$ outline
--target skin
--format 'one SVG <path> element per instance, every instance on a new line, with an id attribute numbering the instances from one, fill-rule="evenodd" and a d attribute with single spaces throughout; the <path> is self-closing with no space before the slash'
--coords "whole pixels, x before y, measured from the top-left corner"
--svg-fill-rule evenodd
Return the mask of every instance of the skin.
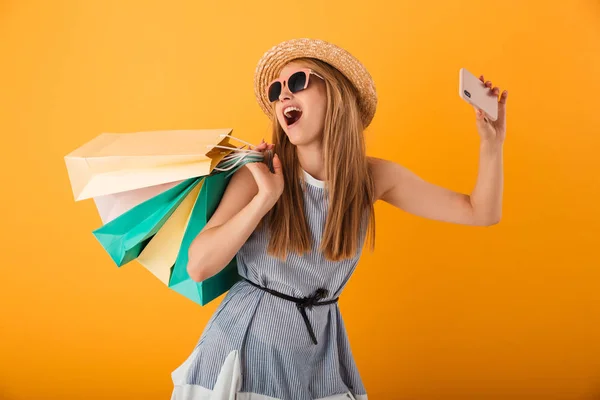
<path id="1" fill-rule="evenodd" d="M 501 219 L 503 179 L 503 146 L 506 135 L 506 104 L 508 93 L 505 89 L 499 98 L 500 89 L 493 86 L 491 81 L 485 81 L 483 74 L 480 79 L 489 90 L 489 95 L 498 99 L 499 113 L 496 121 L 489 120 L 483 111 L 475 108 L 475 123 L 480 139 L 480 154 L 477 181 L 471 194 L 461 193 L 427 182 L 405 167 L 395 162 L 373 157 L 369 158 L 375 182 L 376 201 L 381 200 L 414 215 L 434 220 L 469 225 L 488 226 L 498 223 Z M 324 169 L 323 160 L 322 133 L 325 114 L 325 84 L 320 79 L 312 75 L 308 88 L 295 94 L 284 88 L 276 105 L 278 119 L 292 143 L 296 145 L 302 168 L 316 178 L 323 179 L 322 173 Z M 259 192 L 262 184 L 266 186 L 263 192 L 270 192 L 273 197 L 278 198 L 278 194 L 283 188 L 282 178 L 256 165 L 250 165 L 253 175 L 260 181 Z M 304 112 L 298 124 L 288 129 L 281 111 L 288 105 L 299 106 Z M 285 78 L 294 71 L 306 66 L 300 63 L 290 63 L 281 70 L 280 78 Z M 262 142 L 256 149 L 262 150 L 273 146 Z"/>
<path id="2" fill-rule="evenodd" d="M 506 108 L 507 92 L 503 91 L 499 98 L 500 89 L 495 87 L 481 75 L 480 79 L 489 88 L 489 95 L 498 99 L 499 116 L 496 121 L 489 120 L 481 110 L 475 110 L 475 124 L 480 138 L 478 175 L 473 191 L 469 194 L 459 193 L 423 180 L 414 173 L 396 162 L 370 157 L 369 161 L 375 184 L 375 201 L 383 201 L 407 212 L 424 218 L 466 225 L 487 226 L 498 223 L 501 219 L 503 180 L 503 146 L 506 134 Z M 273 161 L 274 172 L 269 171 L 265 163 L 249 163 L 233 175 L 215 212 L 202 231 L 190 245 L 187 271 L 193 280 L 201 282 L 215 275 L 225 267 L 248 239 L 261 220 L 276 203 L 285 188 L 281 161 L 276 155 Z M 307 89 L 294 94 L 284 88 L 276 104 L 277 116 L 285 132 L 296 147 L 302 168 L 315 178 L 323 180 L 324 163 L 322 139 L 325 114 L 325 83 L 312 74 Z M 303 112 L 301 119 L 294 127 L 288 128 L 281 111 L 288 105 L 298 106 Z M 306 66 L 291 62 L 281 71 L 280 78 L 286 78 L 292 71 Z M 254 148 L 263 152 L 274 147 L 263 141 Z"/>

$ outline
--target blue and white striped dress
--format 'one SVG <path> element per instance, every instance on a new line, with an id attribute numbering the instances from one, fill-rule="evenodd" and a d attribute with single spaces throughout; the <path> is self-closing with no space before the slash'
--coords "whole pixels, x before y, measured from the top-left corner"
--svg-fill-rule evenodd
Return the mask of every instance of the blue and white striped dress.
<path id="1" fill-rule="evenodd" d="M 366 391 L 354 360 L 342 318 L 337 303 L 313 307 L 306 312 L 319 344 L 314 344 L 296 304 L 266 292 L 243 280 L 231 288 L 208 323 L 195 348 L 187 360 L 172 373 L 174 387 L 172 400 L 317 400 L 367 399 Z M 298 298 L 312 295 L 319 288 L 326 288 L 329 293 L 323 301 L 338 297 L 355 269 L 362 250 L 366 229 L 359 231 L 361 245 L 354 258 L 338 262 L 330 262 L 317 250 L 327 215 L 328 201 L 325 184 L 304 172 L 305 184 L 304 195 L 305 213 L 313 241 L 313 250 L 301 257 L 295 254 L 289 254 L 286 263 L 267 255 L 268 235 L 265 229 L 258 229 L 249 238 L 237 255 L 239 272 L 241 276 L 261 286 Z"/>

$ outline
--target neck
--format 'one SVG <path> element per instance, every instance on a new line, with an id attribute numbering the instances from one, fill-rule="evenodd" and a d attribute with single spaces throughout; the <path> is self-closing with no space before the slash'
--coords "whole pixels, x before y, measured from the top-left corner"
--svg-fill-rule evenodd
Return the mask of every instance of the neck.
<path id="1" fill-rule="evenodd" d="M 325 173 L 322 142 L 313 143 L 301 146 L 297 146 L 297 152 L 300 164 L 302 169 L 318 180 L 326 180 Z"/>

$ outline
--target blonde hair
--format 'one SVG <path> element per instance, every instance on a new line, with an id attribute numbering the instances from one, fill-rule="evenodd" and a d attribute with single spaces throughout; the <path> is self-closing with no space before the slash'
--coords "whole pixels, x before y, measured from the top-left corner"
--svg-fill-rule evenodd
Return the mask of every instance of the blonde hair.
<path id="1" fill-rule="evenodd" d="M 323 136 L 325 174 L 328 191 L 329 209 L 319 249 L 327 260 L 336 261 L 353 257 L 359 249 L 359 234 L 364 222 L 368 224 L 372 250 L 374 246 L 375 232 L 374 209 L 374 185 L 366 154 L 366 148 L 357 98 L 357 91 L 348 79 L 334 67 L 319 60 L 307 58 L 293 60 L 301 61 L 324 79 L 326 87 L 326 114 L 324 123 Z M 302 193 L 301 168 L 295 147 L 288 138 L 273 112 L 272 122 L 273 130 L 272 141 L 282 164 L 285 183 L 284 192 L 263 222 L 268 223 L 271 235 L 267 252 L 272 256 L 284 259 L 290 251 L 301 255 L 310 251 L 312 246 L 310 233 L 304 212 L 304 203 Z"/>

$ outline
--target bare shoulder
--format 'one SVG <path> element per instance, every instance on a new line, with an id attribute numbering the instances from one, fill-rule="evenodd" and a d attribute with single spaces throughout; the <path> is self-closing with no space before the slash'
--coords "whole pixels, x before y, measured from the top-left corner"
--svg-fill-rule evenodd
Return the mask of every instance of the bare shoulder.
<path id="1" fill-rule="evenodd" d="M 246 166 L 238 169 L 232 176 L 218 206 L 213 215 L 206 225 L 205 229 L 220 225 L 224 223 L 235 215 L 249 203 L 258 192 L 258 187 L 252 174 Z"/>
<path id="2" fill-rule="evenodd" d="M 233 174 L 229 184 L 228 185 L 228 190 L 231 186 L 231 191 L 246 190 L 250 192 L 254 196 L 258 191 L 258 187 L 254 178 L 252 174 L 249 169 L 245 166 L 240 168 Z"/>
<path id="3" fill-rule="evenodd" d="M 391 161 L 375 157 L 368 157 L 368 161 L 373 178 L 375 189 L 375 201 L 380 200 L 384 198 L 385 194 L 391 190 L 399 179 L 402 179 L 402 176 L 410 172 L 408 170 L 399 164 Z"/>

